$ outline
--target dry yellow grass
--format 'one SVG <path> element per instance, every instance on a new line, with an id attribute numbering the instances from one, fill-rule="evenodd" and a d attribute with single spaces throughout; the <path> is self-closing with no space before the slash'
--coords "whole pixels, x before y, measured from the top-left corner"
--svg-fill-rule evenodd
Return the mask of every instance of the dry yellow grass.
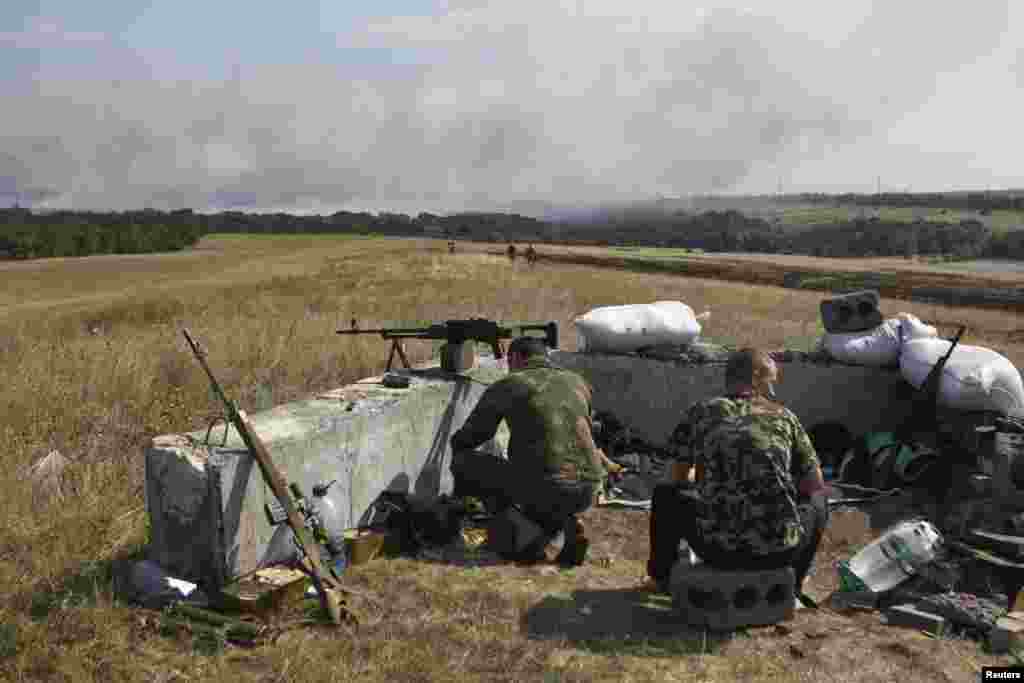
<path id="1" fill-rule="evenodd" d="M 712 312 L 705 336 L 727 342 L 808 348 L 818 332 L 818 293 L 567 265 L 511 263 L 501 256 L 465 252 L 449 257 L 442 241 L 213 236 L 193 252 L 168 255 L 96 257 L 13 264 L 0 268 L 0 408 L 4 417 L 0 433 L 0 646 L 0 677 L 16 680 L 220 680 L 517 681 L 810 679 L 851 673 L 841 643 L 862 639 L 863 669 L 846 680 L 873 680 L 896 673 L 908 680 L 929 680 L 943 670 L 958 680 L 976 670 L 966 657 L 985 660 L 973 643 L 914 644 L 912 635 L 872 635 L 874 625 L 822 615 L 800 619 L 830 635 L 832 655 L 789 655 L 787 648 L 800 633 L 781 635 L 769 630 L 717 644 L 688 636 L 665 642 L 645 635 L 642 620 L 658 622 L 657 611 L 630 603 L 624 617 L 613 608 L 636 594 L 622 591 L 640 581 L 647 538 L 644 517 L 598 510 L 591 519 L 603 531 L 600 552 L 616 561 L 564 573 L 506 567 L 473 570 L 401 560 L 374 562 L 351 572 L 349 580 L 383 602 L 359 604 L 365 623 L 353 632 L 289 629 L 275 645 L 199 657 L 187 641 L 160 635 L 152 617 L 116 602 L 112 579 L 119 561 L 135 555 L 147 537 L 142 488 L 142 448 L 154 434 L 202 428 L 219 411 L 178 330 L 187 324 L 211 350 L 211 360 L 228 392 L 250 412 L 380 372 L 388 349 L 376 337 L 340 338 L 333 331 L 356 316 L 363 326 L 479 315 L 501 319 L 558 320 L 572 349 L 571 318 L 597 305 L 676 298 Z M 885 301 L 886 310 L 909 310 L 931 323 L 971 325 L 969 342 L 989 345 L 1024 365 L 1024 339 L 1012 337 L 1022 319 L 1002 313 Z M 550 639 L 530 636 L 531 626 L 583 610 L 589 600 L 609 608 L 620 629 L 607 641 L 552 630 Z M 27 485 L 28 467 L 54 448 L 71 460 L 56 498 Z M 877 650 L 882 637 L 908 644 L 890 657 Z M 432 350 L 425 344 L 409 349 L 420 359 Z"/>

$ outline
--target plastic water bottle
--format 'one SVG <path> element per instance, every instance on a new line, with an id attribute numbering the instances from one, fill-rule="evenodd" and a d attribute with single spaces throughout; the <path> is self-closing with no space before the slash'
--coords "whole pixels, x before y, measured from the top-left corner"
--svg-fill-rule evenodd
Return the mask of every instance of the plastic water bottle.
<path id="1" fill-rule="evenodd" d="M 679 542 L 677 565 L 681 567 L 691 567 L 701 563 L 702 561 L 697 555 L 687 541 L 684 539 Z"/>
<path id="2" fill-rule="evenodd" d="M 883 592 L 891 589 L 916 573 L 918 568 L 934 560 L 942 539 L 941 534 L 931 523 L 924 520 L 912 520 L 898 523 L 889 528 L 877 539 L 857 553 L 849 562 L 839 564 L 840 577 L 844 590 L 870 590 L 874 592 Z"/>
<path id="3" fill-rule="evenodd" d="M 337 480 L 325 484 L 321 483 L 314 486 L 312 490 L 315 512 L 322 526 L 326 536 L 324 543 L 332 558 L 344 557 L 345 551 L 345 540 L 344 533 L 345 529 L 344 518 L 338 505 L 328 494 L 329 489 Z"/>

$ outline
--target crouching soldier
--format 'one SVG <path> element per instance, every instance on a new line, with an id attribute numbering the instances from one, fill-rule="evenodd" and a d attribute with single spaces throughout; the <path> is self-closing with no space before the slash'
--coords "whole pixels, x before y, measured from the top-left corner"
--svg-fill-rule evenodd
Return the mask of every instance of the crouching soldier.
<path id="1" fill-rule="evenodd" d="M 544 341 L 534 337 L 519 337 L 510 344 L 507 355 L 509 374 L 487 388 L 463 426 L 451 438 L 453 454 L 452 471 L 456 497 L 471 496 L 494 501 L 499 510 L 516 505 L 525 516 L 540 526 L 544 533 L 537 542 L 525 550 L 519 561 L 538 561 L 544 559 L 546 546 L 563 530 L 565 542 L 557 560 L 564 566 L 577 566 L 585 561 L 589 544 L 577 515 L 591 507 L 606 475 L 603 455 L 593 439 L 591 416 L 591 387 L 582 377 L 571 371 L 553 366 L 548 360 Z M 502 420 L 506 421 L 510 434 L 508 460 L 473 450 L 493 437 Z"/>
<path id="2" fill-rule="evenodd" d="M 747 348 L 732 355 L 726 369 L 726 396 L 695 403 L 671 437 L 680 460 L 673 467 L 673 483 L 655 487 L 650 522 L 651 548 L 647 571 L 654 583 L 650 587 L 667 592 L 671 570 L 677 558 L 680 540 L 685 539 L 705 564 L 725 570 L 755 570 L 794 567 L 796 596 L 802 596 L 801 589 L 828 522 L 827 491 L 813 446 L 798 418 L 790 410 L 772 400 L 779 371 L 768 353 Z"/>

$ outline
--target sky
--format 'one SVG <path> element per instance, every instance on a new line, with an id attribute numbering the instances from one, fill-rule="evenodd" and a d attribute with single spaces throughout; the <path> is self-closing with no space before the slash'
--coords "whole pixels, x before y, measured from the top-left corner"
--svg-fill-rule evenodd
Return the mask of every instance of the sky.
<path id="1" fill-rule="evenodd" d="M 187 0 L 159 1 L 4 0 L 0 5 L 0 204 L 91 210 L 162 209 L 227 209 L 330 213 L 337 210 L 401 211 L 513 210 L 539 203 L 575 206 L 707 193 L 930 191 L 1024 188 L 1020 114 L 1024 109 L 1024 3 L 1002 0 L 962 3 L 793 0 L 662 0 L 346 1 Z"/>

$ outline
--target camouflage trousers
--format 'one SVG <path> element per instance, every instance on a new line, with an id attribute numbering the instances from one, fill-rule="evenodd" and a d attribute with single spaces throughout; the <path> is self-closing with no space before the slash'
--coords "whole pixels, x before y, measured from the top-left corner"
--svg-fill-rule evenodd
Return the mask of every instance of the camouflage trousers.
<path id="1" fill-rule="evenodd" d="M 725 570 L 765 570 L 792 566 L 796 577 L 796 589 L 798 594 L 811 566 L 828 522 L 829 514 L 826 496 L 820 495 L 801 500 L 798 505 L 804 529 L 800 544 L 791 550 L 765 555 L 755 555 L 722 549 L 703 541 L 696 524 L 696 511 L 699 498 L 691 483 L 671 483 L 656 486 L 652 498 L 650 521 L 650 553 L 648 563 L 648 575 L 660 582 L 667 581 L 678 557 L 680 541 L 686 540 L 702 561 L 711 566 Z"/>
<path id="2" fill-rule="evenodd" d="M 598 483 L 584 482 L 568 483 L 554 480 L 523 476 L 507 459 L 476 451 L 469 451 L 455 454 L 451 466 L 454 483 L 453 497 L 471 496 L 478 498 L 492 505 L 497 511 L 513 505 L 518 506 L 522 513 L 537 524 L 549 535 L 553 535 L 574 521 L 575 516 L 591 507 L 595 499 Z"/>

